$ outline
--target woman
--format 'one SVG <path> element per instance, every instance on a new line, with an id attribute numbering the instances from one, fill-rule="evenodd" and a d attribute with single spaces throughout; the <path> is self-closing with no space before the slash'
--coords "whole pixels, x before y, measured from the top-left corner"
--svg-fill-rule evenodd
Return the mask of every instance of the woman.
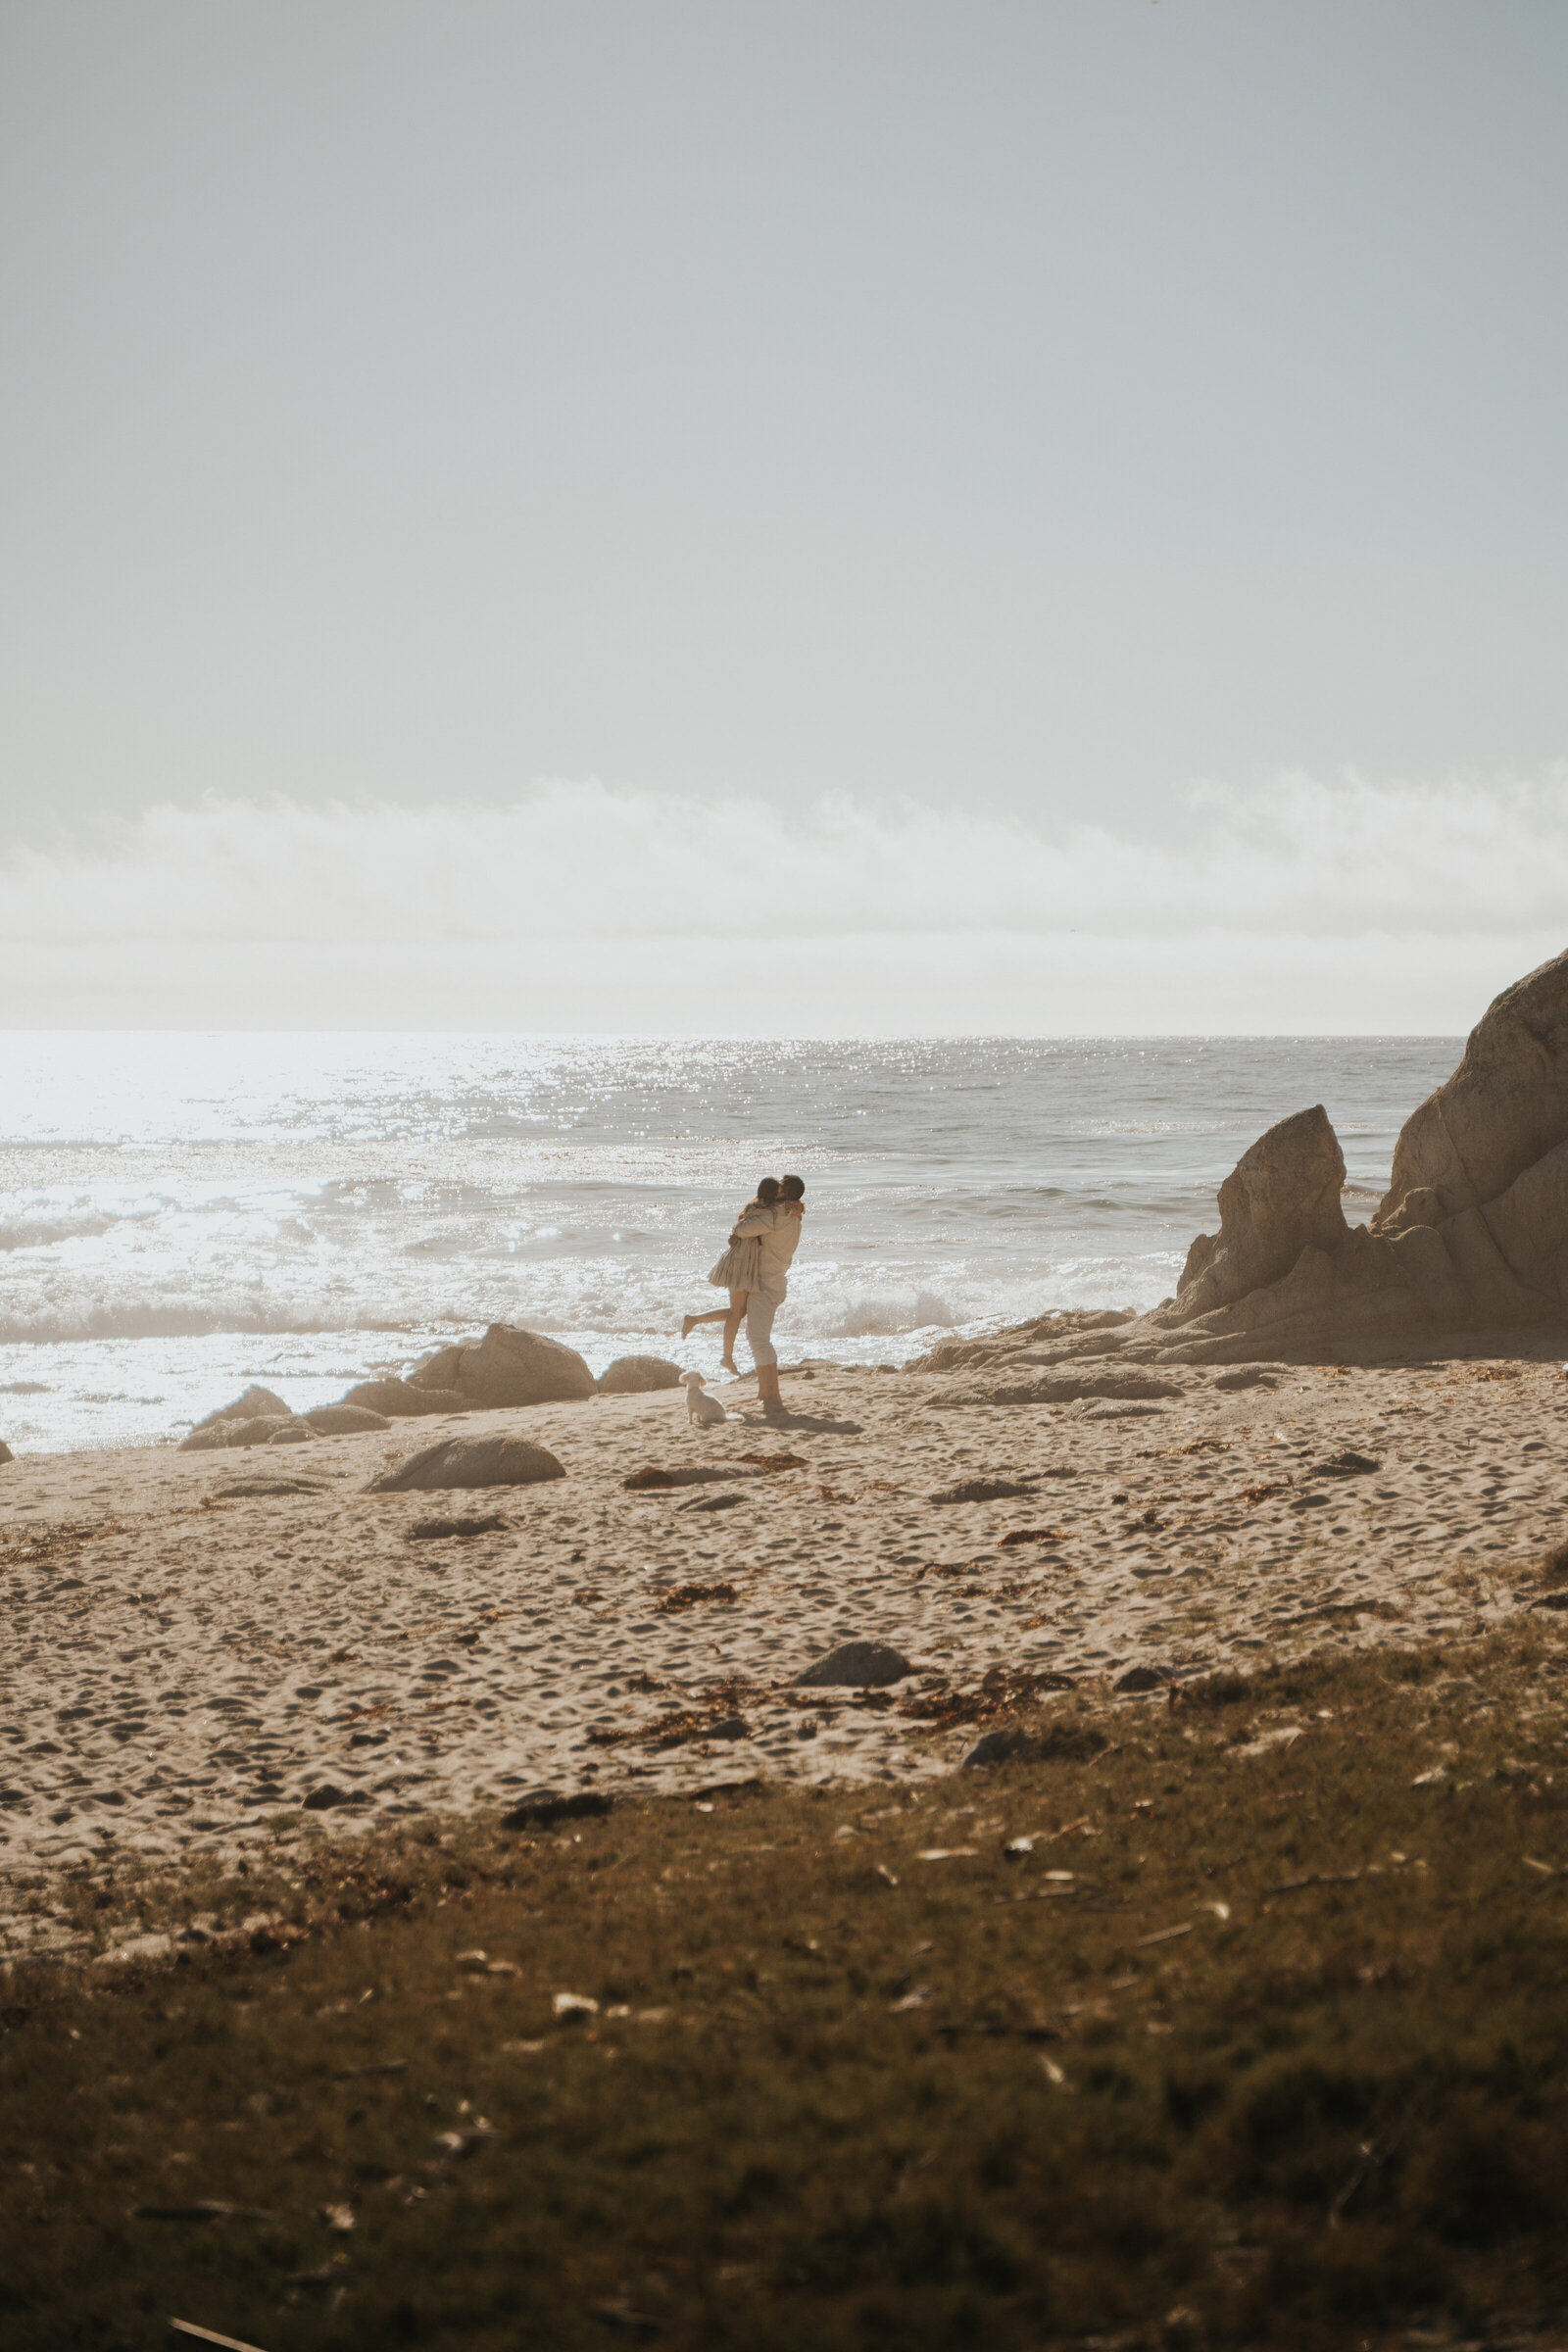
<path id="1" fill-rule="evenodd" d="M 759 1272 L 760 1241 L 756 1236 L 741 1240 L 733 1229 L 726 1250 L 707 1278 L 715 1286 L 729 1290 L 729 1307 L 684 1318 L 681 1336 L 684 1341 L 699 1325 L 718 1321 L 724 1325 L 721 1368 L 738 1375 L 733 1352 L 736 1338 L 745 1316 L 749 1291 L 755 1286 Z M 768 1176 L 760 1182 L 755 1198 L 742 1208 L 736 1220 L 737 1225 L 757 1208 L 770 1208 L 779 1200 L 779 1180 Z"/>

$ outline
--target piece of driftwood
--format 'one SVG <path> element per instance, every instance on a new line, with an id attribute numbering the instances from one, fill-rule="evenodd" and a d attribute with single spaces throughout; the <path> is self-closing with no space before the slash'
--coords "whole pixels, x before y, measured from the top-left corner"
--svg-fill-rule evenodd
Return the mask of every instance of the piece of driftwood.
<path id="1" fill-rule="evenodd" d="M 172 2344 L 177 2346 L 194 2342 L 221 2348 L 221 2352 L 263 2352 L 260 2348 L 220 2332 L 209 2329 L 195 2323 L 172 2317 L 168 2323 Z"/>

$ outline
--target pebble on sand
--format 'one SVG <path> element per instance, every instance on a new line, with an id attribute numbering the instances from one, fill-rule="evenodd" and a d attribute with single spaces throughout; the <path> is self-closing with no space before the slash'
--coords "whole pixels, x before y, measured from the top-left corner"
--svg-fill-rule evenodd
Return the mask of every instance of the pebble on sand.
<path id="1" fill-rule="evenodd" d="M 795 1678 L 798 1686 L 817 1688 L 842 1687 L 867 1688 L 887 1686 L 908 1676 L 914 1671 L 908 1660 L 893 1646 L 861 1640 L 840 1644 Z"/>

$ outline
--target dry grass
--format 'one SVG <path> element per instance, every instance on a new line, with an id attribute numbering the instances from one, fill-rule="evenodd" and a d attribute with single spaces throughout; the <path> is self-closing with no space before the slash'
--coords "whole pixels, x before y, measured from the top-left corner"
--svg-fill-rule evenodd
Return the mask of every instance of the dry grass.
<path id="1" fill-rule="evenodd" d="M 227 1952 L 192 1941 L 183 1967 L 19 1971 L 8 1984 L 0 2043 L 0 2328 L 10 2352 L 158 2347 L 170 2312 L 275 2351 L 611 2346 L 617 2337 L 716 2352 L 1118 2345 L 1311 2352 L 1546 2325 L 1568 2305 L 1568 1805 L 1564 1801 L 1565 1628 L 1548 1614 L 1467 1652 L 1351 1653 L 1188 1686 L 1179 1704 L 1058 1693 L 1029 1707 L 1030 1728 L 1053 1727 L 1054 1759 L 911 1790 L 777 1791 L 755 1785 L 629 1805 L 518 1837 L 482 1822 L 315 1849 L 277 1873 L 78 1883 L 71 1899 L 100 1933 L 272 1910 L 280 1923 Z"/>

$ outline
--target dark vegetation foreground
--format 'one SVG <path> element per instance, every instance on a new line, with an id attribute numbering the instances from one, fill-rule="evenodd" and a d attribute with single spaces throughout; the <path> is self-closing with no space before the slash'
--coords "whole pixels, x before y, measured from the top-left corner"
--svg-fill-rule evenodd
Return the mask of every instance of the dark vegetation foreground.
<path id="1" fill-rule="evenodd" d="M 1568 2342 L 1568 1642 L 1545 1611 L 1527 1629 L 1466 1651 L 1337 1655 L 1143 1699 L 1051 1702 L 1050 1755 L 925 1788 L 719 1789 L 515 1831 L 474 1824 L 317 1850 L 288 1877 L 81 1884 L 107 1932 L 272 1911 L 276 1923 L 230 1946 L 191 1940 L 183 1965 L 16 1972 L 5 1986 L 0 2055 L 0 2336 L 12 2352 L 162 2345 L 171 2314 L 276 2352 L 421 2345 L 476 2352 L 634 2342 L 753 2352 L 954 2346 L 1343 2347 L 1399 2341 Z"/>

